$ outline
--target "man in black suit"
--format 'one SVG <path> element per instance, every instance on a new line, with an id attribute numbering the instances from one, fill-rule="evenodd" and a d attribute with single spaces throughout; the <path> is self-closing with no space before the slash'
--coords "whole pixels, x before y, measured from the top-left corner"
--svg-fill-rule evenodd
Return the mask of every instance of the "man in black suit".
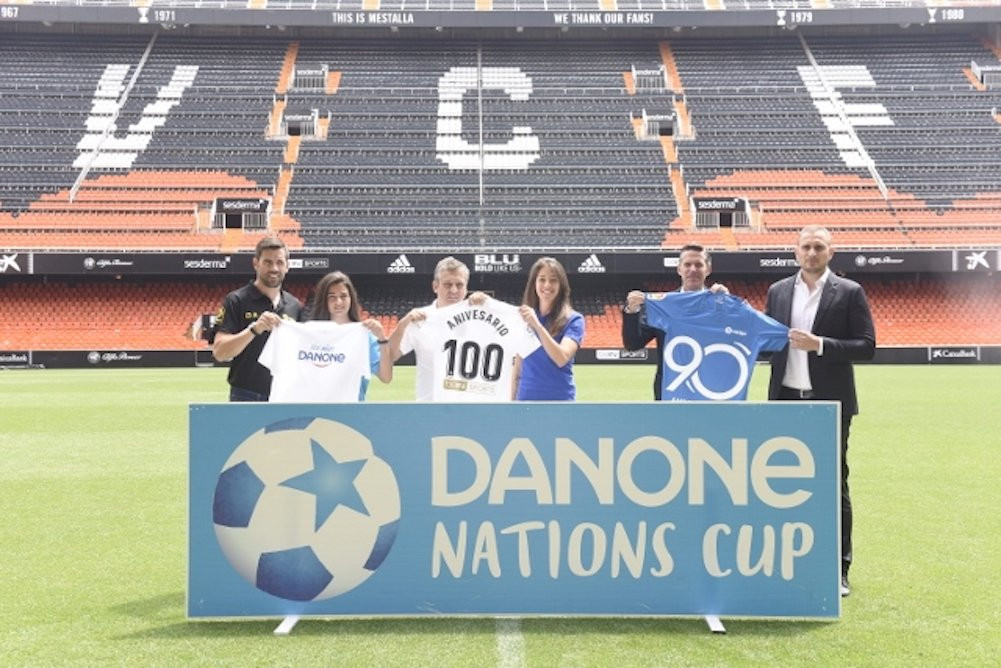
<path id="1" fill-rule="evenodd" d="M 643 308 L 646 294 L 638 289 L 628 292 L 626 303 L 623 309 L 622 330 L 623 348 L 631 351 L 643 349 L 651 340 L 656 340 L 657 371 L 655 375 L 653 391 L 655 400 L 661 400 L 662 389 L 664 337 L 665 333 L 661 330 L 647 325 Z M 712 263 L 710 253 L 700 245 L 690 244 L 680 248 L 677 270 L 682 282 L 678 292 L 697 292 L 706 290 L 705 282 L 712 270 Z M 715 292 L 729 293 L 723 284 L 714 284 L 710 289 Z"/>
<path id="2" fill-rule="evenodd" d="M 807 226 L 800 231 L 795 254 L 801 271 L 771 285 L 767 293 L 766 314 L 789 327 L 789 347 L 771 356 L 772 369 L 768 397 L 773 400 L 838 400 L 841 405 L 841 481 L 842 563 L 841 596 L 850 594 L 848 572 L 852 558 L 852 511 L 848 482 L 847 450 L 851 422 L 858 409 L 852 362 L 871 359 L 875 352 L 875 335 L 873 319 L 863 290 L 859 283 L 832 274 L 827 266 L 834 252 L 829 231 L 821 226 Z"/>

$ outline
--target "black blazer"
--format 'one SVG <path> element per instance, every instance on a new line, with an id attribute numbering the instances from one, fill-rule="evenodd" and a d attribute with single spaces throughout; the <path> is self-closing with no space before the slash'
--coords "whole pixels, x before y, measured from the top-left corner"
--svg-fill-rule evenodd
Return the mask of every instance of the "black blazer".
<path id="1" fill-rule="evenodd" d="M 872 316 L 864 291 L 858 283 L 831 273 L 824 287 L 811 332 L 824 338 L 823 355 L 819 356 L 814 352 L 808 353 L 808 365 L 811 382 L 816 398 L 820 400 L 837 400 L 841 402 L 843 418 L 859 413 L 852 362 L 872 359 L 875 353 L 875 330 Z M 767 294 L 765 314 L 789 326 L 796 274 L 771 285 Z M 768 396 L 770 400 L 778 398 L 786 366 L 789 347 L 771 357 L 771 373 Z"/>
<path id="2" fill-rule="evenodd" d="M 663 366 L 664 331 L 650 327 L 646 324 L 645 307 L 634 313 L 626 313 L 623 308 L 622 315 L 622 334 L 623 346 L 626 350 L 633 351 L 642 349 L 652 340 L 656 339 L 656 370 L 653 388 L 654 399 L 659 401 L 661 397 Z"/>
<path id="3" fill-rule="evenodd" d="M 656 370 L 653 387 L 654 400 L 660 401 L 662 396 L 663 360 L 665 337 L 665 332 L 657 328 L 651 327 L 646 323 L 646 309 L 644 303 L 636 313 L 626 313 L 624 306 L 622 312 L 622 332 L 623 346 L 626 350 L 635 351 L 642 349 L 652 340 L 656 340 Z M 672 292 L 682 292 L 681 285 Z"/>

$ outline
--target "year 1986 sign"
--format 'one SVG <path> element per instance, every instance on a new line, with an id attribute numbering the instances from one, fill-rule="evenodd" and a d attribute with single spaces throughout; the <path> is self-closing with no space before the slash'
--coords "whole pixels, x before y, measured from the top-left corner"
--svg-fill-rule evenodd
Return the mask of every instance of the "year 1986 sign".
<path id="1" fill-rule="evenodd" d="M 537 615 L 704 615 L 828 618 L 840 615 L 838 413 L 834 403 L 692 403 L 660 404 L 561 404 L 529 403 L 485 405 L 354 404 L 350 405 L 240 404 L 190 406 L 189 617 L 500 614 Z"/>

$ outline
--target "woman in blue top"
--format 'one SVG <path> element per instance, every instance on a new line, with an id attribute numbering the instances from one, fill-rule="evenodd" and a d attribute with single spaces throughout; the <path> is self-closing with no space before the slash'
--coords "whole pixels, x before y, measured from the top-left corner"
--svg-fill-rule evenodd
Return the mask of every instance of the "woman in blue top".
<path id="1" fill-rule="evenodd" d="M 369 330 L 371 375 L 378 377 L 383 383 L 390 383 L 393 377 L 393 365 L 388 346 L 389 341 L 380 322 L 373 318 L 361 320 L 361 306 L 357 292 L 350 278 L 342 272 L 334 271 L 321 278 L 315 289 L 312 308 L 308 320 L 328 320 L 341 324 L 360 322 Z M 359 401 L 364 401 L 369 381 L 362 377 L 359 392 Z"/>
<path id="2" fill-rule="evenodd" d="M 515 361 L 515 399 L 520 400 L 575 400 L 576 392 L 572 369 L 575 355 L 584 337 L 585 326 L 583 316 L 571 308 L 569 281 L 564 267 L 554 258 L 542 257 L 532 266 L 520 309 L 522 317 L 539 339 L 541 346 L 523 360 L 518 356 Z"/>

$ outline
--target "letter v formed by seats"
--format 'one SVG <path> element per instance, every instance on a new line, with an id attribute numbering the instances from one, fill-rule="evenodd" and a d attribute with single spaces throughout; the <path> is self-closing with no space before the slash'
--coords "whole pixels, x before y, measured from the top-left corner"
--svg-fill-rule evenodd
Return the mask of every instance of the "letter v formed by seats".
<path id="1" fill-rule="evenodd" d="M 129 169 L 140 153 L 147 148 L 157 128 L 164 124 L 170 111 L 179 104 L 184 91 L 191 87 L 198 71 L 198 65 L 176 65 L 171 78 L 167 84 L 158 88 L 156 99 L 145 106 L 138 122 L 130 125 L 127 134 L 123 137 L 116 136 L 118 117 L 128 97 L 128 93 L 138 76 L 139 70 L 134 73 L 131 81 L 126 84 L 125 79 L 132 66 L 125 64 L 109 64 L 105 68 L 95 91 L 91 111 L 86 122 L 86 133 L 76 146 L 80 153 L 74 163 L 74 168 L 104 168 Z"/>

